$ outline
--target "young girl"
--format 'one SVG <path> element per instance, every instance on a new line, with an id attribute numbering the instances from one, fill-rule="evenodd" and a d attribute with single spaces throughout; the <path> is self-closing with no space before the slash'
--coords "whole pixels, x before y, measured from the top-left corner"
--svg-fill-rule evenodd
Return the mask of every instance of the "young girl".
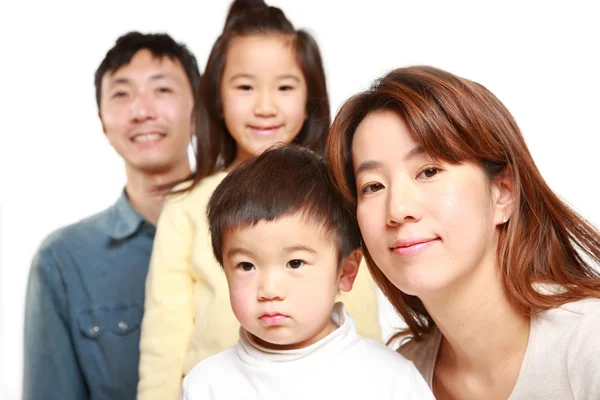
<path id="1" fill-rule="evenodd" d="M 140 369 L 138 399 L 177 399 L 182 378 L 200 361 L 234 345 L 238 338 L 239 325 L 231 310 L 226 279 L 212 253 L 205 213 L 205 207 L 215 187 L 236 166 L 276 143 L 296 143 L 322 153 L 330 120 L 330 113 L 324 72 L 318 46 L 312 37 L 304 31 L 296 31 L 279 8 L 266 6 L 262 1 L 235 1 L 231 7 L 224 29 L 211 51 L 200 87 L 200 108 L 197 114 L 196 170 L 190 185 L 177 188 L 183 192 L 170 198 L 165 205 L 159 221 L 146 288 L 145 314 L 142 326 Z M 348 310 L 356 318 L 359 333 L 378 340 L 380 333 L 377 318 L 377 305 L 375 285 L 366 268 L 361 268 L 353 291 L 342 297 Z"/>
<path id="2" fill-rule="evenodd" d="M 600 277 L 592 264 L 600 261 L 600 233 L 556 196 L 541 177 L 515 121 L 499 100 L 481 85 L 432 67 L 412 67 L 395 70 L 377 81 L 371 89 L 350 99 L 341 109 L 332 126 L 326 152 L 335 185 L 356 213 L 363 239 L 365 256 L 377 283 L 407 323 L 408 329 L 397 336 L 406 338 L 398 352 L 414 361 L 438 399 L 600 399 Z"/>

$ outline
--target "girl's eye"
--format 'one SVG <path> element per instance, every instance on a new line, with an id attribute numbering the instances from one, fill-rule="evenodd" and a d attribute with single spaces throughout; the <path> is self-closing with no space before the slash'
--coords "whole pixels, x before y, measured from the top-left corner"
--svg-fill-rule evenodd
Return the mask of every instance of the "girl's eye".
<path id="1" fill-rule="evenodd" d="M 246 262 L 242 262 L 238 264 L 238 268 L 244 271 L 251 271 L 255 269 L 254 265 L 252 263 Z"/>
<path id="2" fill-rule="evenodd" d="M 238 84 L 237 89 L 244 91 L 248 91 L 252 90 L 252 87 L 249 85 L 239 85 Z"/>
<path id="3" fill-rule="evenodd" d="M 426 179 L 431 178 L 435 176 L 441 171 L 439 168 L 433 167 L 429 167 L 420 172 L 417 177 L 419 179 Z"/>
<path id="4" fill-rule="evenodd" d="M 111 96 L 114 98 L 122 98 L 126 96 L 127 96 L 127 92 L 123 91 L 117 91 Z"/>
<path id="5" fill-rule="evenodd" d="M 383 189 L 384 187 L 381 183 L 375 182 L 377 183 L 371 183 L 366 185 L 362 187 L 361 192 L 362 193 L 374 193 L 379 191 Z"/>
<path id="6" fill-rule="evenodd" d="M 287 266 L 293 269 L 297 269 L 301 267 L 305 264 L 304 261 L 296 259 L 297 260 L 292 260 L 288 262 Z"/>
<path id="7" fill-rule="evenodd" d="M 281 91 L 289 91 L 295 89 L 292 86 L 288 85 L 282 85 L 284 86 L 280 86 L 279 89 Z"/>

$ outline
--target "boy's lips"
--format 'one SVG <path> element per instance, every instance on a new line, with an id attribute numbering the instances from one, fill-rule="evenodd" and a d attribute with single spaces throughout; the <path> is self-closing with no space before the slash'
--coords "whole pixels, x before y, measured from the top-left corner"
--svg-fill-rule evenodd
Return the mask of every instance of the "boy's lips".
<path id="1" fill-rule="evenodd" d="M 258 319 L 264 324 L 270 326 L 274 326 L 283 324 L 286 320 L 287 320 L 288 316 L 278 313 L 267 313 L 269 314 L 264 314 Z"/>

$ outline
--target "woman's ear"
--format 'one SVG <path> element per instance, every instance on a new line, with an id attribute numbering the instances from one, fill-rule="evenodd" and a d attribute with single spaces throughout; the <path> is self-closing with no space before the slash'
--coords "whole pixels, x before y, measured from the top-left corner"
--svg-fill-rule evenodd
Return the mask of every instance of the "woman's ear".
<path id="1" fill-rule="evenodd" d="M 362 259 L 363 255 L 362 251 L 359 247 L 350 253 L 341 263 L 339 267 L 338 286 L 339 290 L 343 291 L 348 292 L 352 289 L 354 282 L 358 273 L 358 269 Z"/>
<path id="2" fill-rule="evenodd" d="M 512 170 L 509 164 L 501 174 L 492 181 L 492 191 L 494 206 L 494 221 L 495 225 L 501 225 L 507 223 L 511 217 L 515 209 L 515 198 L 516 198 L 514 190 L 515 188 Z"/>

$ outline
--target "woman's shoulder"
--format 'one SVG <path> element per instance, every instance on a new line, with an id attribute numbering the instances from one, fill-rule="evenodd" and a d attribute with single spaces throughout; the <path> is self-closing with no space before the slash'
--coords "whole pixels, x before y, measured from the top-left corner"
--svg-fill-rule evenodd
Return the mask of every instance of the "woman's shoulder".
<path id="1" fill-rule="evenodd" d="M 422 336 L 417 340 L 415 337 L 405 338 L 397 350 L 400 355 L 413 362 L 416 367 L 430 386 L 433 375 L 433 368 L 434 368 L 441 340 L 441 333 L 437 328 L 433 328 L 430 332 Z"/>
<path id="2" fill-rule="evenodd" d="M 535 318 L 539 320 L 548 322 L 551 326 L 562 327 L 571 327 L 576 323 L 581 321 L 595 323 L 600 327 L 600 298 L 586 298 L 563 304 L 560 306 L 546 310 L 536 314 Z"/>
<path id="3" fill-rule="evenodd" d="M 535 376 L 533 372 L 538 371 L 539 379 L 533 381 L 543 382 L 548 373 L 548 365 L 554 365 L 557 370 L 552 373 L 558 382 L 562 372 L 563 381 L 568 383 L 573 398 L 600 398 L 600 360 L 598 356 L 600 352 L 600 340 L 597 335 L 600 330 L 600 298 L 587 298 L 564 304 L 558 307 L 546 310 L 536 314 L 532 318 L 532 334 L 533 338 L 530 342 L 532 355 L 529 364 L 530 376 Z"/>
<path id="4" fill-rule="evenodd" d="M 423 355 L 423 352 L 427 350 L 437 351 L 440 343 L 441 334 L 437 328 L 433 328 L 429 333 L 423 335 L 418 339 L 413 336 L 409 336 L 398 339 L 401 342 L 396 351 L 405 357 L 413 361 Z"/>

